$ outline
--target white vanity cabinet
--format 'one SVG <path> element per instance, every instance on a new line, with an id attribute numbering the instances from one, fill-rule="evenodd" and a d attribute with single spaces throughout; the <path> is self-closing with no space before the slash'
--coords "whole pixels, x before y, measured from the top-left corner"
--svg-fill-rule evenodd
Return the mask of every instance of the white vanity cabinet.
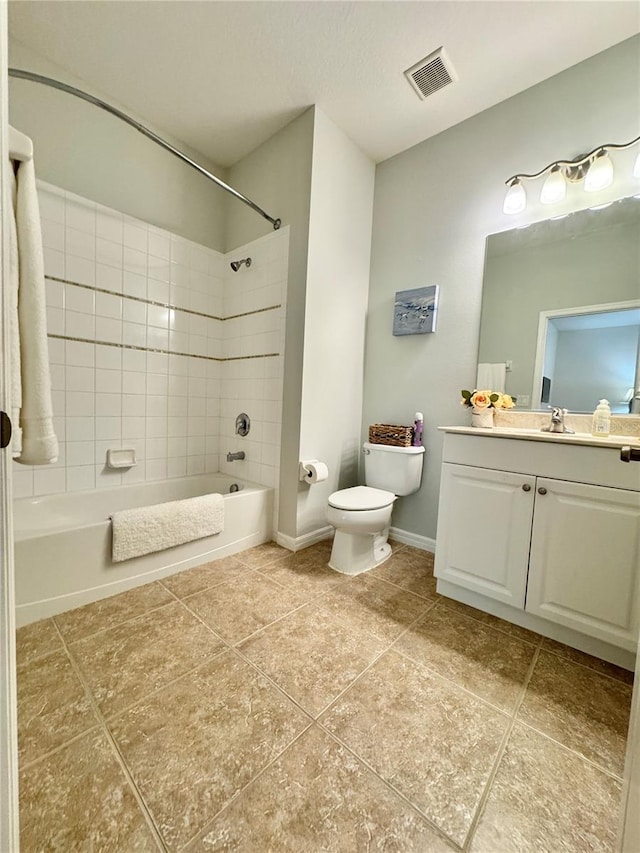
<path id="1" fill-rule="evenodd" d="M 510 619 L 510 614 L 521 613 L 514 621 L 544 633 L 544 623 L 557 625 L 615 647 L 635 651 L 638 636 L 640 555 L 640 477 L 636 467 L 619 462 L 619 448 L 562 445 L 560 441 L 535 441 L 459 433 L 445 435 L 435 569 L 439 592 Z M 482 607 L 486 601 L 501 602 L 501 609 Z M 570 643 L 570 634 L 545 633 Z M 474 595 L 456 595 L 456 589 L 468 591 Z"/>

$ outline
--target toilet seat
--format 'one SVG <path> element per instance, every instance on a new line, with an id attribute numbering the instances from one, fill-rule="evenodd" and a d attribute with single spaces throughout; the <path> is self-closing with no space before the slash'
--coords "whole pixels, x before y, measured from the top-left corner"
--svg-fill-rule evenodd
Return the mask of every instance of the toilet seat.
<path id="1" fill-rule="evenodd" d="M 395 501 L 396 497 L 394 493 L 376 488 L 364 486 L 358 486 L 333 492 L 328 499 L 329 505 L 335 508 L 350 511 L 363 511 L 383 508 L 389 506 Z"/>

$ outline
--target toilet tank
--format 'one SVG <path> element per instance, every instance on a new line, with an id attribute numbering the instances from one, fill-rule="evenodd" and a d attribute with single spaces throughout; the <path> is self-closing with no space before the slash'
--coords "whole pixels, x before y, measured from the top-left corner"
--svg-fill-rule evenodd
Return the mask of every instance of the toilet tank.
<path id="1" fill-rule="evenodd" d="M 424 447 L 398 447 L 365 442 L 363 446 L 365 457 L 365 482 L 367 486 L 390 491 L 399 496 L 411 494 L 417 491 L 420 487 L 424 455 Z"/>

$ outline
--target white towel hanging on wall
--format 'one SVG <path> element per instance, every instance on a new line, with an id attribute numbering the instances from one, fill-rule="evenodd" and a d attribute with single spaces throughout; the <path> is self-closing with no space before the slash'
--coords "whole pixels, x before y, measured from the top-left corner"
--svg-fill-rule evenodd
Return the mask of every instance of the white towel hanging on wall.
<path id="1" fill-rule="evenodd" d="M 15 437 L 12 443 L 12 454 L 19 463 L 37 465 L 52 464 L 58 460 L 58 443 L 53 427 L 53 416 L 46 322 L 46 307 L 43 250 L 34 165 L 32 159 L 25 159 L 19 163 L 14 183 L 15 188 L 13 209 L 14 221 L 11 231 L 10 268 L 11 306 L 10 326 L 12 361 L 12 409 Z"/>
<path id="2" fill-rule="evenodd" d="M 500 363 L 479 363 L 477 373 L 476 388 L 480 390 L 491 390 L 500 393 L 504 393 L 506 388 L 506 362 Z"/>

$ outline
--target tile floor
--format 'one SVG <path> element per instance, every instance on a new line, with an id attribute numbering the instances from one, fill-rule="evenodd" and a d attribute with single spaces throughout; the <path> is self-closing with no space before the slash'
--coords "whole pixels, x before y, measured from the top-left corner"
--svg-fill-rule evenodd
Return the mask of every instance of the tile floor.
<path id="1" fill-rule="evenodd" d="M 475 853 L 614 850 L 631 690 L 631 674 L 435 594 L 431 554 L 396 544 L 391 560 L 366 576 L 347 578 L 327 569 L 328 542 L 294 555 L 270 543 L 18 630 L 18 670 L 22 853 L 37 851 L 249 851 L 435 853 L 461 849 Z"/>

